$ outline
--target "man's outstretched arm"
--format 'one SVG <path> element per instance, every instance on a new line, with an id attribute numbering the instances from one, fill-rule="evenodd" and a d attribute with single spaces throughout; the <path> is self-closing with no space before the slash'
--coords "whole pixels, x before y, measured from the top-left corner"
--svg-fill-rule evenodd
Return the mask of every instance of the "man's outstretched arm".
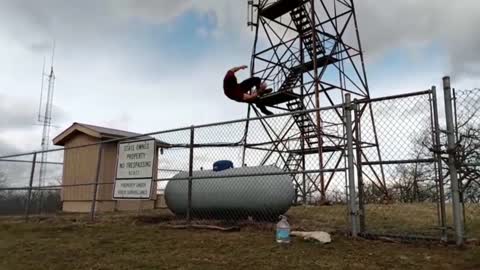
<path id="1" fill-rule="evenodd" d="M 245 65 L 241 65 L 243 66 L 235 67 L 229 70 L 230 71 L 234 73 L 239 72 L 237 71 L 245 69 L 248 67 Z"/>

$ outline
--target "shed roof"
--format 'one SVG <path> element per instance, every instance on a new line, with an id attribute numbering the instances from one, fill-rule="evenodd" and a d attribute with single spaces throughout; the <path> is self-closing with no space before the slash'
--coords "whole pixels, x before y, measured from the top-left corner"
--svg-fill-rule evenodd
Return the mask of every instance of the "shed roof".
<path id="1" fill-rule="evenodd" d="M 68 128 L 62 132 L 57 136 L 53 140 L 53 144 L 56 145 L 64 146 L 67 141 L 77 134 L 82 133 L 98 139 L 107 139 L 105 140 L 113 139 L 117 139 L 140 136 L 136 138 L 137 139 L 155 139 L 154 137 L 148 136 L 142 136 L 142 134 L 121 130 L 104 127 L 81 123 L 75 122 Z M 169 145 L 167 143 L 157 140 L 157 143 L 161 146 L 167 147 Z"/>

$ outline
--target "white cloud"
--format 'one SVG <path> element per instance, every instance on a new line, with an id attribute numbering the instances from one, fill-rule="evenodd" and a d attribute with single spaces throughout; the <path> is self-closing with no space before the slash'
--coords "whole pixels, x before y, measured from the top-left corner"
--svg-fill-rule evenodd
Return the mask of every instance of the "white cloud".
<path id="1" fill-rule="evenodd" d="M 10 129 L 27 129 L 31 128 L 35 121 L 36 112 L 34 108 L 34 103 L 15 98 L 10 97 L 0 93 L 0 131 Z"/>
<path id="2" fill-rule="evenodd" d="M 358 17 L 362 39 L 367 55 L 372 57 L 377 56 L 393 48 L 421 48 L 433 44 L 447 55 L 450 67 L 444 67 L 445 71 L 460 76 L 479 76 L 480 56 L 477 52 L 480 47 L 480 37 L 477 33 L 476 25 L 480 24 L 480 18 L 477 14 L 480 10 L 480 2 L 475 0 L 450 1 L 446 0 L 426 0 L 422 1 L 410 0 L 405 1 L 387 0 L 364 0 L 356 2 Z"/>
<path id="3" fill-rule="evenodd" d="M 161 0 L 149 0 L 137 1 L 133 0 L 75 1 L 48 0 L 39 2 L 28 0 L 9 1 L 3 0 L 0 4 L 0 13 L 3 19 L 2 23 L 14 39 L 21 41 L 26 47 L 33 49 L 45 49 L 54 37 L 62 41 L 65 46 L 88 48 L 94 48 L 111 43 L 115 45 L 115 37 L 124 31 L 130 22 L 139 21 L 152 24 L 166 24 L 188 11 L 206 15 L 210 28 L 199 30 L 201 33 L 214 32 L 216 37 L 227 34 L 236 35 L 244 42 L 251 42 L 251 34 L 246 26 L 247 3 L 234 0 L 181 0 L 177 1 Z M 386 0 L 364 0 L 356 2 L 361 34 L 367 56 L 371 58 L 393 48 L 416 47 L 434 42 L 445 49 L 449 57 L 451 72 L 468 75 L 478 75 L 480 58 L 476 52 L 480 44 L 480 38 L 474 26 L 480 23 L 480 18 L 476 15 L 480 9 L 480 2 L 473 0 L 464 0 L 460 3 L 447 0 L 404 1 Z"/>
<path id="4" fill-rule="evenodd" d="M 110 8 L 121 16 L 127 19 L 138 19 L 153 23 L 158 23 L 162 24 L 168 22 L 181 14 L 190 8 L 191 8 L 192 4 L 190 0 L 177 0 L 173 1 L 167 0 L 144 0 L 140 1 L 134 0 L 108 0 L 109 9 Z"/>
<path id="5" fill-rule="evenodd" d="M 0 68 L 0 95 L 12 97 L 0 110 L 14 112 L 13 118 L 1 118 L 0 123 L 14 122 L 18 126 L 35 120 L 43 56 L 48 55 L 52 39 L 56 39 L 57 46 L 55 66 L 57 75 L 56 91 L 54 101 L 61 115 L 55 117 L 56 124 L 65 127 L 76 121 L 142 132 L 244 117 L 246 113 L 246 106 L 224 98 L 221 85 L 224 72 L 231 66 L 249 63 L 254 33 L 246 26 L 247 1 L 229 0 L 135 1 L 131 0 L 78 1 L 50 0 L 41 1 L 25 0 L 10 1 L 0 0 L 0 57 L 2 61 Z M 414 60 L 420 48 L 429 47 L 432 42 L 439 45 L 450 66 L 439 66 L 420 72 L 413 67 L 411 76 L 399 78 L 390 73 L 379 75 L 371 74 L 372 94 L 376 96 L 393 93 L 426 89 L 432 84 L 440 85 L 441 76 L 450 72 L 454 75 L 454 82 L 463 87 L 478 86 L 480 55 L 476 52 L 480 46 L 480 37 L 473 26 L 480 23 L 478 16 L 480 1 L 464 0 L 460 3 L 445 0 L 405 1 L 381 0 L 356 0 L 361 36 L 368 59 L 381 59 L 384 53 L 395 48 L 410 48 Z M 214 45 L 222 45 L 215 51 L 207 51 L 198 59 L 170 59 L 158 44 L 145 44 L 145 40 L 132 40 L 128 37 L 146 25 L 166 28 L 185 12 L 202 15 L 207 25 L 199 25 L 198 32 Z M 1 136 L 4 141 L 13 136 L 15 144 L 39 145 L 39 133 L 35 127 L 19 136 L 19 131 L 11 128 Z M 61 130 L 53 130 L 52 135 Z M 248 74 L 243 72 L 241 79 Z"/>
<path id="6" fill-rule="evenodd" d="M 0 155 L 6 155 L 19 152 L 18 151 L 18 148 L 14 145 L 5 140 L 4 141 L 1 137 L 0 139 Z"/>

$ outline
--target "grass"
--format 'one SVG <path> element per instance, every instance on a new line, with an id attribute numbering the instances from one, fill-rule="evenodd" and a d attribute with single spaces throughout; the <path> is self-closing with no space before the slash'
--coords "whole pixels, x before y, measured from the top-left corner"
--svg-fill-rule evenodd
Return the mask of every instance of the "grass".
<path id="1" fill-rule="evenodd" d="M 31 223 L 25 223 L 20 220 L 9 218 L 0 220 L 0 270 L 31 269 L 215 269 L 412 269 L 480 269 L 480 246 L 471 246 L 461 249 L 451 246 L 443 246 L 437 243 L 415 243 L 405 244 L 366 240 L 356 240 L 350 239 L 339 233 L 338 229 L 346 228 L 346 215 L 344 206 L 332 206 L 328 207 L 294 207 L 288 213 L 293 229 L 317 229 L 334 232 L 332 244 L 323 245 L 294 238 L 290 246 L 280 246 L 274 243 L 273 225 L 257 226 L 244 226 L 239 232 L 224 232 L 200 230 L 178 230 L 166 228 L 160 225 L 166 222 L 174 222 L 166 212 L 162 211 L 135 213 L 120 213 L 99 215 L 98 221 L 94 224 L 87 223 L 88 215 L 63 215 L 47 218 L 32 218 Z M 419 230 L 431 227 L 431 205 L 388 205 L 370 205 L 370 225 L 383 226 L 386 231 L 394 230 L 401 231 L 412 229 Z"/>
<path id="2" fill-rule="evenodd" d="M 436 204 L 426 203 L 407 203 L 403 204 L 366 204 L 366 230 L 370 233 L 395 235 L 404 236 L 426 236 L 436 238 L 440 238 L 441 231 L 438 219 Z M 347 215 L 347 209 L 345 205 L 334 205 L 330 206 L 308 206 L 293 207 L 286 213 L 294 230 L 321 230 L 331 232 L 345 231 L 349 229 L 349 218 Z M 480 208 L 476 205 L 469 205 L 465 208 L 466 222 L 466 237 L 480 239 Z M 152 222 L 157 223 L 183 223 L 185 220 L 176 220 L 174 216 L 167 210 L 157 210 L 153 211 L 147 210 L 137 214 L 153 218 Z M 126 216 L 131 217 L 133 213 L 100 213 L 96 215 L 101 222 L 118 222 L 123 220 Z M 76 215 L 62 214 L 56 216 L 57 220 L 62 219 L 66 221 L 88 220 L 89 215 Z M 450 204 L 446 205 L 448 233 L 453 233 L 452 208 Z M 212 223 L 212 221 L 196 221 L 199 223 Z"/>
<path id="3" fill-rule="evenodd" d="M 289 247 L 275 244 L 272 231 L 246 229 L 239 232 L 225 232 L 194 230 L 178 230 L 161 228 L 157 225 L 122 222 L 89 224 L 85 223 L 42 222 L 38 223 L 21 223 L 5 222 L 0 225 L 0 269 L 25 269 L 161 269 L 388 269 L 480 269 L 480 247 L 470 247 L 462 250 L 452 247 L 388 243 L 366 240 L 352 240 L 340 235 L 334 235 L 332 244 L 322 245 L 295 238 Z"/>
<path id="4" fill-rule="evenodd" d="M 436 204 L 428 203 L 405 203 L 401 204 L 367 204 L 365 213 L 366 229 L 368 232 L 380 234 L 389 234 L 403 236 L 417 236 L 440 237 L 441 231 L 439 223 Z M 330 231 L 340 230 L 344 230 L 348 229 L 348 219 L 346 206 L 340 205 L 333 206 L 313 207 L 297 207 L 291 208 L 288 214 L 297 226 L 301 229 L 315 230 L 319 228 Z M 480 239 L 480 209 L 479 205 L 467 205 L 465 208 L 465 215 L 466 237 Z M 452 206 L 448 204 L 446 206 L 447 224 L 449 234 L 453 233 Z"/>
<path id="5" fill-rule="evenodd" d="M 480 204 L 465 204 L 465 219 L 466 233 L 467 237 L 469 237 L 480 238 Z"/>
<path id="6" fill-rule="evenodd" d="M 366 230 L 370 233 L 395 235 L 404 236 L 426 236 L 435 238 L 439 238 L 441 233 L 437 212 L 436 204 L 430 203 L 407 203 L 402 204 L 366 204 Z M 333 205 L 331 206 L 306 206 L 292 207 L 287 213 L 288 217 L 293 229 L 300 230 L 321 230 L 332 232 L 345 231 L 349 229 L 349 218 L 347 215 L 347 209 L 345 205 Z M 480 207 L 477 205 L 467 205 L 465 208 L 465 215 L 466 237 L 480 239 Z M 178 220 L 167 210 L 145 210 L 137 214 L 149 217 L 154 217 L 152 222 L 173 223 L 183 223 L 185 220 Z M 100 213 L 96 215 L 101 222 L 117 222 L 122 220 L 127 216 L 132 216 L 132 213 Z M 57 219 L 63 219 L 67 221 L 76 220 L 88 221 L 88 215 L 77 215 L 61 214 L 56 216 Z M 448 233 L 453 233 L 452 209 L 450 204 L 446 205 Z M 196 221 L 200 223 L 212 223 L 212 221 Z M 11 216 L 7 219 L 12 220 Z"/>

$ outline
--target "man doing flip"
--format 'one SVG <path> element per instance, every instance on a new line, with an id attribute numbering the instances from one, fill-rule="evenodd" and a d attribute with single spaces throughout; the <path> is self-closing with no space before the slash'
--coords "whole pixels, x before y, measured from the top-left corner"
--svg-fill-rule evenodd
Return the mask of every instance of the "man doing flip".
<path id="1" fill-rule="evenodd" d="M 247 68 L 247 66 L 243 66 L 235 67 L 229 70 L 225 76 L 223 84 L 224 92 L 227 97 L 233 100 L 238 102 L 242 102 L 251 104 L 254 103 L 264 114 L 269 115 L 274 114 L 267 110 L 264 106 L 257 103 L 261 96 L 272 91 L 272 89 L 267 88 L 266 82 L 261 82 L 261 79 L 257 77 L 252 77 L 243 81 L 240 83 L 238 83 L 236 78 L 235 73 L 239 71 Z M 257 88 L 255 92 L 251 92 L 253 87 Z"/>

